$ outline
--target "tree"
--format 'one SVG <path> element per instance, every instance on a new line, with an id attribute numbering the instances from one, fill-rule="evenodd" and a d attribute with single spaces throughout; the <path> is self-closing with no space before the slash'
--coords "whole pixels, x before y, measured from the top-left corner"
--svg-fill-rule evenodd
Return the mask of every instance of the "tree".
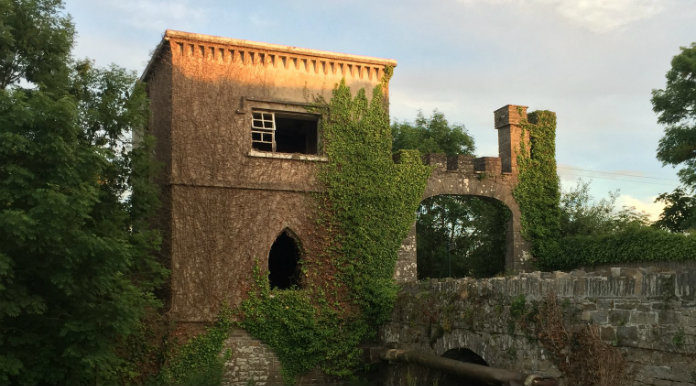
<path id="1" fill-rule="evenodd" d="M 496 200 L 472 196 L 443 195 L 429 198 L 423 201 L 419 208 L 416 226 L 418 241 L 417 248 L 418 278 L 455 277 L 471 276 L 480 277 L 491 276 L 504 270 L 506 239 L 506 226 L 510 216 L 510 210 L 503 204 Z"/>
<path id="2" fill-rule="evenodd" d="M 560 201 L 560 221 L 562 237 L 585 235 L 583 236 L 607 234 L 620 231 L 633 226 L 643 226 L 648 224 L 647 214 L 637 211 L 634 207 L 625 207 L 617 209 L 616 204 L 617 192 L 610 192 L 608 197 L 595 202 L 589 192 L 590 183 L 578 181 L 576 187 L 562 193 Z"/>
<path id="3" fill-rule="evenodd" d="M 684 189 L 680 188 L 676 188 L 672 193 L 663 193 L 657 197 L 656 202 L 663 202 L 665 206 L 658 220 L 653 225 L 654 227 L 673 232 L 684 232 L 696 227 L 696 198 L 688 195 Z"/>
<path id="4" fill-rule="evenodd" d="M 69 56 L 74 30 L 68 16 L 61 15 L 62 3 L 56 0 L 1 1 L 0 25 L 3 42 L 0 61 L 3 87 L 0 91 L 0 383 L 23 384 L 113 383 L 135 369 L 118 352 L 119 344 L 138 329 L 147 308 L 158 305 L 151 291 L 162 282 L 165 271 L 152 255 L 159 242 L 159 235 L 146 224 L 156 204 L 156 192 L 147 180 L 154 167 L 148 157 L 148 141 L 139 149 L 131 150 L 127 137 L 131 130 L 143 127 L 146 121 L 147 103 L 142 85 L 136 85 L 134 75 L 115 67 L 105 70 L 95 69 L 89 61 L 73 62 Z"/>
<path id="5" fill-rule="evenodd" d="M 657 158 L 665 164 L 685 166 L 677 173 L 684 184 L 693 188 L 696 184 L 696 42 L 689 47 L 681 47 L 681 53 L 673 57 L 670 70 L 666 74 L 667 81 L 665 89 L 652 90 L 652 99 L 653 109 L 658 115 L 658 123 L 666 125 L 664 136 L 660 139 L 657 152 Z"/>
<path id="6" fill-rule="evenodd" d="M 74 28 L 68 16 L 62 14 L 62 0 L 0 0 L 0 17 L 2 21 L 0 25 L 0 88 L 4 89 L 22 79 L 43 87 L 54 88 L 64 81 L 69 70 L 69 57 L 74 37 Z"/>
<path id="7" fill-rule="evenodd" d="M 475 149 L 473 138 L 469 135 L 464 127 L 460 125 L 450 125 L 442 112 L 435 110 L 430 118 L 425 118 L 421 112 L 419 112 L 414 123 L 404 122 L 395 122 L 391 126 L 393 142 L 392 152 L 402 149 L 418 149 L 422 154 L 433 153 L 446 153 L 447 155 L 468 154 L 472 154 Z"/>

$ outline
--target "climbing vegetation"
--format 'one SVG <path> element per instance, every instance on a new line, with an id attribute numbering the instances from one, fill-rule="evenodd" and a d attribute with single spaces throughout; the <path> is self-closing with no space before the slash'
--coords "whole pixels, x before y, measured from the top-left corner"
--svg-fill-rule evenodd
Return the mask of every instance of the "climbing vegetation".
<path id="1" fill-rule="evenodd" d="M 519 183 L 513 193 L 521 209 L 521 219 L 524 237 L 532 243 L 532 253 L 536 260 L 537 268 L 544 270 L 568 270 L 583 266 L 617 263 L 693 260 L 696 255 L 696 240 L 688 235 L 672 233 L 649 227 L 645 218 L 631 210 L 615 211 L 612 199 L 590 206 L 586 186 L 581 186 L 561 198 L 555 160 L 555 115 L 547 110 L 529 114 L 529 122 L 522 122 L 522 128 L 529 136 L 529 147 L 522 147 L 518 160 L 519 170 Z"/>
<path id="2" fill-rule="evenodd" d="M 413 221 L 430 171 L 429 167 L 422 165 L 418 151 L 401 151 L 399 163 L 394 163 L 391 154 L 392 143 L 386 101 L 382 93 L 391 71 L 387 71 L 382 85 L 375 88 L 370 99 L 362 89 L 354 96 L 343 81 L 334 90 L 330 101 L 318 100 L 314 108 L 323 114 L 321 126 L 327 162 L 320 167 L 319 177 L 325 186 L 325 192 L 316 196 L 320 214 L 319 225 L 326 237 L 325 248 L 318 257 L 309 258 L 303 269 L 308 280 L 302 289 L 281 290 L 269 288 L 268 282 L 257 270 L 256 287 L 240 307 L 242 327 L 271 346 L 282 362 L 285 380 L 291 382 L 296 376 L 319 366 L 325 373 L 340 376 L 351 376 L 360 365 L 359 343 L 374 339 L 379 325 L 390 315 L 396 292 L 393 278 L 398 249 Z"/>
<path id="3" fill-rule="evenodd" d="M 216 385 L 222 382 L 224 363 L 228 357 L 227 353 L 222 352 L 224 342 L 227 338 L 232 324 L 232 310 L 224 306 L 214 325 L 207 328 L 205 332 L 192 338 L 183 345 L 170 347 L 168 361 L 162 368 L 158 379 L 153 383 L 169 385 Z"/>
<path id="4" fill-rule="evenodd" d="M 529 146 L 522 145 L 518 156 L 519 182 L 513 193 L 520 207 L 523 236 L 532 243 L 532 255 L 536 257 L 538 266 L 543 269 L 552 265 L 554 257 L 558 255 L 560 228 L 560 187 L 557 173 L 555 155 L 555 140 L 556 118 L 555 113 L 548 111 L 537 111 L 529 114 L 528 121 L 521 122 L 522 136 L 529 135 Z"/>

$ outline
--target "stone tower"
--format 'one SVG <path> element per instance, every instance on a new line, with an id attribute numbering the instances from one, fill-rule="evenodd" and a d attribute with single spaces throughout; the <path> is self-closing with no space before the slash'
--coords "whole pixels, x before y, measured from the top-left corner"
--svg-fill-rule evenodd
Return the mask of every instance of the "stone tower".
<path id="1" fill-rule="evenodd" d="M 317 228 L 313 194 L 321 189 L 316 178 L 317 166 L 325 161 L 318 116 L 308 109 L 318 96 L 330 100 L 333 87 L 343 79 L 354 93 L 363 87 L 368 91 L 379 85 L 386 69 L 397 65 L 394 60 L 336 53 L 167 30 L 143 75 L 151 101 L 150 131 L 157 138 L 156 153 L 164 168 L 160 181 L 163 203 L 159 224 L 163 231 L 163 254 L 171 269 L 170 316 L 178 322 L 204 322 L 213 320 L 220 304 L 238 305 L 253 283 L 253 268 L 257 263 L 264 273 L 270 270 L 271 284 L 283 288 L 297 281 L 297 258 L 311 258 L 320 247 L 321 230 Z M 274 259 L 275 252 L 296 259 L 288 266 L 285 258 Z"/>

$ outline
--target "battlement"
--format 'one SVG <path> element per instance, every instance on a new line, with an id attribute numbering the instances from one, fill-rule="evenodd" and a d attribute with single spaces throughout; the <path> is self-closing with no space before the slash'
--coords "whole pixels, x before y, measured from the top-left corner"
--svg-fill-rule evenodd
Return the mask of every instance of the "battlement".
<path id="1" fill-rule="evenodd" d="M 460 155 L 448 156 L 443 153 L 431 153 L 423 155 L 423 164 L 433 166 L 435 172 L 455 172 L 472 176 L 483 173 L 489 176 L 507 174 L 502 172 L 500 157 L 475 157 L 471 155 Z"/>
<path id="2" fill-rule="evenodd" d="M 448 156 L 442 153 L 425 154 L 422 158 L 425 165 L 433 166 L 434 172 L 455 172 L 463 175 L 474 176 L 483 174 L 490 176 L 513 175 L 517 174 L 517 159 L 521 146 L 528 144 L 529 140 L 529 134 L 521 129 L 521 124 L 527 120 L 527 106 L 506 105 L 494 111 L 494 126 L 498 131 L 499 157 L 475 157 L 471 155 L 462 155 Z M 394 161 L 398 163 L 400 158 L 397 153 L 394 157 Z"/>

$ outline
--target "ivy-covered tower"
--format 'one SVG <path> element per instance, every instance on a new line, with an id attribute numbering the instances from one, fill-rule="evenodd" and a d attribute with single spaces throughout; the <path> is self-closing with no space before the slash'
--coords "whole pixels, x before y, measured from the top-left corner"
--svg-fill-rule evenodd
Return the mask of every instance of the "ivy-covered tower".
<path id="1" fill-rule="evenodd" d="M 344 54 L 167 30 L 141 78 L 147 83 L 151 104 L 150 132 L 157 138 L 156 153 L 164 168 L 160 181 L 164 206 L 161 212 L 160 225 L 164 232 L 163 256 L 171 267 L 170 314 L 173 320 L 181 322 L 210 322 L 221 304 L 238 305 L 254 282 L 252 272 L 256 263 L 269 277 L 272 287 L 285 288 L 312 279 L 300 277 L 299 260 L 317 255 L 322 246 L 322 230 L 317 227 L 314 194 L 322 189 L 317 180 L 317 166 L 327 160 L 323 150 L 320 116 L 308 109 L 318 97 L 329 101 L 334 86 L 343 79 L 353 92 L 362 89 L 371 90 L 379 84 L 386 70 L 397 65 L 394 60 Z"/>

